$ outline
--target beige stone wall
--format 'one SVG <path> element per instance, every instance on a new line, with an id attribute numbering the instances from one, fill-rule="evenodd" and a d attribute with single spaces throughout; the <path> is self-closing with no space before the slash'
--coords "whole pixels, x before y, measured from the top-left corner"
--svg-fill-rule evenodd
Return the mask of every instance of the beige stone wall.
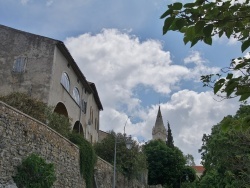
<path id="1" fill-rule="evenodd" d="M 80 174 L 79 161 L 79 151 L 78 147 L 45 125 L 34 119 L 24 114 L 1 102 L 0 103 L 0 188 L 13 184 L 12 176 L 16 174 L 16 168 L 21 162 L 25 158 L 31 153 L 35 153 L 43 157 L 46 161 L 55 165 L 57 179 L 53 187 L 64 188 L 84 188 L 85 184 Z"/>
<path id="2" fill-rule="evenodd" d="M 95 177 L 97 185 L 98 188 L 111 188 L 113 184 L 113 165 L 112 165 L 99 157 L 98 158 L 95 168 Z M 132 179 L 130 180 L 122 175 L 122 174 L 117 172 L 116 183 L 116 188 L 146 188 L 148 187 L 146 184 L 142 183 L 135 179 Z"/>

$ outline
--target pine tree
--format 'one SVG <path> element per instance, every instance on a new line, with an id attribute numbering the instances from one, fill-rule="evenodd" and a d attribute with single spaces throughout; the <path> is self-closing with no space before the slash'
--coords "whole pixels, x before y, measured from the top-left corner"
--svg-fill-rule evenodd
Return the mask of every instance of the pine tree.
<path id="1" fill-rule="evenodd" d="M 174 143 L 172 133 L 169 122 L 168 123 L 168 129 L 167 133 L 168 131 L 167 138 L 167 145 L 171 148 L 175 147 L 174 146 Z"/>

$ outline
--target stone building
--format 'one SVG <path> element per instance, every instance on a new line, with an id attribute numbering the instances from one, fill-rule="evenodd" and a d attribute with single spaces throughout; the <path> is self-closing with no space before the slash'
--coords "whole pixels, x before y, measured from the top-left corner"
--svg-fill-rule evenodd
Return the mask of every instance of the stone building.
<path id="1" fill-rule="evenodd" d="M 167 138 L 167 131 L 164 125 L 161 113 L 160 106 L 159 107 L 157 115 L 155 124 L 152 130 L 152 136 L 153 140 L 157 140 L 159 139 L 165 142 L 166 142 Z"/>
<path id="2" fill-rule="evenodd" d="M 33 97 L 41 100 L 49 105 L 54 107 L 54 111 L 60 114 L 67 116 L 70 120 L 73 129 L 83 134 L 86 139 L 93 143 L 98 141 L 99 121 L 100 111 L 103 109 L 95 84 L 91 82 L 88 82 L 66 47 L 62 41 L 57 40 L 21 31 L 1 25 L 0 26 L 0 83 L 0 95 L 6 95 L 12 92 L 23 92 Z"/>

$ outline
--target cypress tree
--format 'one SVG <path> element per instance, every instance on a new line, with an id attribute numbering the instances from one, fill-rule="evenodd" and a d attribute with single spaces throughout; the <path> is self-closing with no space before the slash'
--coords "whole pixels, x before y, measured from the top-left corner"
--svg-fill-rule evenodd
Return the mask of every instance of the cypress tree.
<path id="1" fill-rule="evenodd" d="M 168 128 L 167 133 L 168 131 L 167 138 L 167 145 L 171 148 L 175 147 L 174 146 L 174 143 L 172 133 L 169 122 L 168 123 Z"/>

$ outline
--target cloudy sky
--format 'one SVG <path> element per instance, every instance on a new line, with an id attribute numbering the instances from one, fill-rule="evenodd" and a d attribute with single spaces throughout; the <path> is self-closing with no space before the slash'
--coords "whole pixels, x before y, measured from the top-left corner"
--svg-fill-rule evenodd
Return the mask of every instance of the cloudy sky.
<path id="1" fill-rule="evenodd" d="M 184 45 L 181 34 L 172 32 L 162 36 L 163 20 L 158 19 L 166 9 L 168 4 L 175 1 L 157 0 L 38 0 L 0 0 L 0 24 L 36 34 L 60 40 L 64 42 L 75 60 L 88 80 L 96 84 L 104 109 L 101 113 L 100 128 L 104 131 L 113 130 L 117 132 L 122 132 L 126 124 L 126 133 L 130 134 L 141 142 L 150 140 L 152 136 L 152 129 L 155 123 L 158 108 L 160 104 L 165 126 L 169 120 L 174 138 L 174 143 L 186 154 L 191 154 L 195 157 L 195 161 L 198 166 L 201 158 L 198 150 L 202 144 L 201 140 L 203 133 L 210 133 L 211 127 L 221 121 L 224 116 L 235 113 L 239 106 L 238 100 L 226 100 L 218 102 L 210 89 L 201 87 L 200 76 L 204 74 L 216 73 L 223 67 L 227 66 L 231 59 L 240 56 L 239 44 L 234 39 L 214 38 L 213 46 L 208 46 L 201 43 L 191 49 L 189 45 Z"/>

